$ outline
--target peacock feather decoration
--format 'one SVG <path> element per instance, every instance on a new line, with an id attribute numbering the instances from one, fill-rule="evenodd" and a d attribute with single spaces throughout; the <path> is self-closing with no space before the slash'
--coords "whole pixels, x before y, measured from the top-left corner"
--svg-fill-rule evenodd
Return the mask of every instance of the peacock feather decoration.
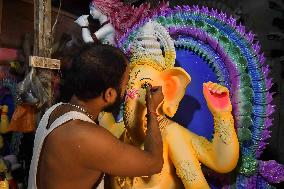
<path id="1" fill-rule="evenodd" d="M 245 27 L 234 18 L 221 11 L 203 6 L 193 5 L 195 6 L 178 6 L 174 8 L 164 8 L 156 11 L 152 15 L 145 18 L 131 28 L 122 36 L 118 42 L 118 47 L 122 49 L 126 54 L 130 55 L 131 48 L 130 46 L 134 41 L 137 34 L 140 28 L 150 21 L 154 23 L 158 26 L 162 26 L 162 29 L 156 29 L 157 35 L 164 35 L 166 29 L 173 41 L 175 49 L 181 49 L 193 52 L 205 60 L 209 67 L 213 70 L 219 84 L 226 86 L 230 91 L 236 130 L 240 144 L 240 156 L 238 166 L 233 173 L 228 175 L 235 181 L 228 184 L 224 184 L 222 188 L 264 188 L 274 188 L 270 183 L 278 183 L 284 180 L 284 166 L 279 164 L 275 160 L 265 161 L 260 160 L 260 157 L 267 145 L 267 141 L 270 137 L 270 132 L 269 128 L 273 125 L 272 115 L 276 107 L 272 104 L 273 94 L 269 91 L 273 84 L 272 79 L 268 77 L 270 71 L 269 66 L 265 64 L 265 57 L 261 49 L 259 42 L 255 40 L 254 35 L 251 31 L 246 31 Z"/>

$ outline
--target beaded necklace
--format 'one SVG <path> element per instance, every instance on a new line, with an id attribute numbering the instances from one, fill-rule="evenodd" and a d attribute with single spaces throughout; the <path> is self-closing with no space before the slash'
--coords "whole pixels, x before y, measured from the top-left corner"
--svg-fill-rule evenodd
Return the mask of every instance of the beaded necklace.
<path id="1" fill-rule="evenodd" d="M 88 113 L 85 109 L 78 105 L 73 104 L 69 103 L 66 103 L 69 105 L 75 107 L 80 110 L 85 114 L 93 121 L 95 120 L 93 116 Z"/>

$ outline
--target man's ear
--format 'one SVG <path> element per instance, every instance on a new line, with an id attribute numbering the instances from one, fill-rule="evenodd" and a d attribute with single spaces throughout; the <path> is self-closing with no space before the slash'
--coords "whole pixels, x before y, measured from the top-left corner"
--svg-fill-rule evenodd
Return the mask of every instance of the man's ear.
<path id="1" fill-rule="evenodd" d="M 103 92 L 102 96 L 103 94 L 103 98 L 105 102 L 110 103 L 114 103 L 116 99 L 118 94 L 117 95 L 117 91 L 113 88 L 108 88 Z"/>
<path id="2" fill-rule="evenodd" d="M 185 93 L 187 85 L 191 82 L 191 78 L 187 72 L 184 69 L 177 67 L 174 68 L 165 70 L 161 73 L 161 78 L 163 82 L 162 87 L 164 97 L 163 112 L 170 117 L 173 117 L 176 112 L 179 105 L 179 103 L 183 97 Z"/>

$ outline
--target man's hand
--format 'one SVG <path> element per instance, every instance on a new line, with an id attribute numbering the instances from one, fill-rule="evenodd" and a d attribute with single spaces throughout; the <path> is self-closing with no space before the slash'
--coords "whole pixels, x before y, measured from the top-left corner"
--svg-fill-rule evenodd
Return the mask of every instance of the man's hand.
<path id="1" fill-rule="evenodd" d="M 80 16 L 77 20 L 73 21 L 79 25 L 79 26 L 84 27 L 88 27 L 89 26 L 89 22 L 88 19 L 89 15 L 84 15 Z"/>
<path id="2" fill-rule="evenodd" d="M 232 106 L 230 101 L 229 92 L 227 88 L 223 86 L 216 83 L 208 82 L 203 84 L 203 93 L 206 100 L 207 104 L 209 108 L 213 115 L 214 114 L 220 112 L 231 112 L 232 110 Z"/>
<path id="3" fill-rule="evenodd" d="M 158 107 L 162 102 L 164 98 L 162 91 L 162 87 L 161 86 L 157 86 L 150 88 L 150 86 L 147 86 L 146 89 L 146 103 L 147 111 L 150 112 L 156 112 L 156 111 Z"/>

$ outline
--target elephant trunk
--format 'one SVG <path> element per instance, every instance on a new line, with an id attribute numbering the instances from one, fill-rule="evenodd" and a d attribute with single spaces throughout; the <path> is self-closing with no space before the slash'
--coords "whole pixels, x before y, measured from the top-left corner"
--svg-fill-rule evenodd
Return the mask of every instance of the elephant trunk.
<path id="1" fill-rule="evenodd" d="M 131 137 L 133 144 L 138 146 L 142 144 L 144 141 L 145 134 L 144 129 L 144 125 L 146 108 L 144 104 L 143 104 L 137 100 L 133 99 L 130 99 L 125 102 L 124 118 L 124 122 L 126 127 L 127 132 L 131 135 Z"/>

